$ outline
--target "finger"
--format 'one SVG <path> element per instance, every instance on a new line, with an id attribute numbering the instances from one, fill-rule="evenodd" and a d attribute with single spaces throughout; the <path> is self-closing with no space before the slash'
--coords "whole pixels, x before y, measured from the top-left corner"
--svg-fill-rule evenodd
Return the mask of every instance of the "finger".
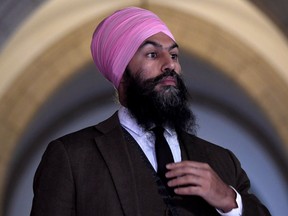
<path id="1" fill-rule="evenodd" d="M 191 161 L 185 160 L 187 161 L 183 161 L 174 163 L 167 164 L 166 167 L 168 169 L 175 169 L 188 166 L 188 167 L 192 167 L 200 169 L 210 169 L 210 166 L 206 163 L 199 162 L 195 161 Z"/>
<path id="2" fill-rule="evenodd" d="M 188 186 L 186 187 L 178 187 L 174 189 L 174 192 L 179 195 L 199 195 L 201 190 L 201 187 L 197 186 Z"/>
<path id="3" fill-rule="evenodd" d="M 193 175 L 187 175 L 179 177 L 178 177 L 168 181 L 168 183 L 167 183 L 169 187 L 174 187 L 189 186 L 187 185 L 192 186 L 200 186 L 201 184 L 201 177 Z"/>
<path id="4" fill-rule="evenodd" d="M 168 178 L 173 178 L 185 175 L 189 175 L 202 176 L 207 176 L 207 174 L 213 173 L 213 171 L 208 164 L 206 165 L 201 164 L 203 165 L 200 167 L 205 167 L 205 169 L 194 166 L 189 165 L 189 163 L 185 163 L 186 166 L 177 166 L 169 170 L 165 175 Z"/>
<path id="5" fill-rule="evenodd" d="M 185 166 L 184 167 L 180 167 L 173 169 L 169 170 L 171 171 L 166 172 L 165 176 L 168 178 L 172 178 L 179 177 L 186 175 L 199 175 L 200 170 L 198 168 Z"/>

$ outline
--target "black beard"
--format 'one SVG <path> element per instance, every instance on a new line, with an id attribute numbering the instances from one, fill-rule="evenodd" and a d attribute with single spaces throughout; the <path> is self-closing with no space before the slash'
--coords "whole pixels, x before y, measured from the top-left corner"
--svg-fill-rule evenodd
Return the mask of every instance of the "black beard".
<path id="1" fill-rule="evenodd" d="M 126 70 L 125 75 L 126 83 L 128 83 L 126 87 L 126 105 L 136 120 L 138 124 L 148 131 L 150 129 L 152 124 L 163 126 L 165 125 L 169 127 L 173 128 L 177 131 L 182 129 L 192 133 L 196 133 L 195 121 L 195 117 L 193 113 L 189 108 L 187 104 L 188 98 L 188 92 L 184 83 L 180 76 L 174 71 L 168 71 L 154 78 L 143 81 L 139 75 L 135 77 L 131 75 L 130 71 Z M 161 87 L 161 89 L 156 91 L 155 87 L 159 81 L 168 76 L 176 77 L 177 85 L 175 86 L 169 86 Z"/>

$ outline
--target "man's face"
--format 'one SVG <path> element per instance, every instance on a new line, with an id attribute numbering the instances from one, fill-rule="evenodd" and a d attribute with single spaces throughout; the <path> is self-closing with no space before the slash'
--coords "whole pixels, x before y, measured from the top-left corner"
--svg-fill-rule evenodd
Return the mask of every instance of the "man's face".
<path id="1" fill-rule="evenodd" d="M 135 54 L 128 65 L 128 69 L 133 77 L 138 77 L 144 82 L 147 80 L 152 79 L 168 71 L 174 71 L 180 75 L 181 67 L 178 60 L 179 50 L 177 44 L 169 37 L 163 33 L 157 33 L 144 41 Z M 175 76 L 165 76 L 157 82 L 154 90 L 158 91 L 168 86 L 177 86 L 177 81 Z"/>
<path id="2" fill-rule="evenodd" d="M 186 128 L 194 125 L 194 117 L 187 104 L 188 100 L 188 92 L 180 75 L 181 67 L 178 60 L 178 54 L 179 52 L 177 44 L 171 39 L 163 33 L 158 33 L 144 41 L 130 62 L 123 77 L 123 87 L 122 96 L 125 96 L 125 105 L 130 111 L 140 125 L 147 129 L 153 124 L 160 125 L 166 125 L 180 129 L 186 129 Z"/>

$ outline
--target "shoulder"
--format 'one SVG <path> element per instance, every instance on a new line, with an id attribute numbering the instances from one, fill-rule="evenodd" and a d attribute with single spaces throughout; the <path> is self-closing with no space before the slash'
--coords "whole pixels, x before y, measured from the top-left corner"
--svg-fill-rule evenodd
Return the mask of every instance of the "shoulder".
<path id="1" fill-rule="evenodd" d="M 205 151 L 207 153 L 213 152 L 213 154 L 218 153 L 225 153 L 230 152 L 229 150 L 219 145 L 212 142 L 208 141 L 193 134 L 192 134 L 182 131 L 180 139 L 184 139 L 183 141 L 188 145 L 199 150 Z"/>
<path id="2" fill-rule="evenodd" d="M 194 140 L 195 144 L 201 145 L 202 147 L 206 149 L 206 151 L 215 153 L 219 152 L 220 153 L 227 153 L 229 152 L 230 154 L 230 150 L 227 150 L 229 149 L 223 147 L 218 144 L 211 142 L 197 136 L 194 136 Z"/>
<path id="3" fill-rule="evenodd" d="M 229 160 L 233 165 L 235 162 L 235 160 L 238 164 L 238 160 L 232 151 L 219 145 L 212 142 L 206 140 L 202 138 L 195 136 L 192 135 L 193 137 L 194 142 L 193 143 L 194 145 L 198 145 L 198 147 L 204 149 L 205 153 L 211 160 L 222 161 L 228 162 Z"/>
<path id="4" fill-rule="evenodd" d="M 117 115 L 117 112 L 112 115 L 112 116 L 101 122 L 95 125 L 84 128 L 74 132 L 72 132 L 61 137 L 57 139 L 58 141 L 65 142 L 70 142 L 68 143 L 75 142 L 84 141 L 88 141 L 104 134 L 107 133 L 112 130 L 116 127 L 120 125 L 118 122 L 119 122 Z"/>
<path id="5" fill-rule="evenodd" d="M 116 122 L 120 122 L 118 120 L 117 113 L 113 113 L 115 114 L 113 115 L 107 119 L 93 126 L 90 126 L 74 132 L 72 132 L 56 139 L 52 141 L 49 145 L 49 146 L 53 146 L 53 148 L 63 148 L 67 150 L 67 151 L 72 150 L 74 151 L 82 148 L 86 148 L 93 147 L 95 143 L 95 139 L 108 133 L 114 129 L 116 127 L 122 127 Z"/>

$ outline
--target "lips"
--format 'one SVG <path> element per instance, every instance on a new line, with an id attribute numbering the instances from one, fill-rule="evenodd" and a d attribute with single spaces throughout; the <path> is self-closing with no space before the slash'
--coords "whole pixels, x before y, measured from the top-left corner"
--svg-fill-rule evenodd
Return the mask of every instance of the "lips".
<path id="1" fill-rule="evenodd" d="M 170 85 L 175 86 L 177 85 L 177 81 L 175 77 L 171 76 L 169 76 L 162 78 L 159 82 L 159 84 L 164 85 Z"/>

